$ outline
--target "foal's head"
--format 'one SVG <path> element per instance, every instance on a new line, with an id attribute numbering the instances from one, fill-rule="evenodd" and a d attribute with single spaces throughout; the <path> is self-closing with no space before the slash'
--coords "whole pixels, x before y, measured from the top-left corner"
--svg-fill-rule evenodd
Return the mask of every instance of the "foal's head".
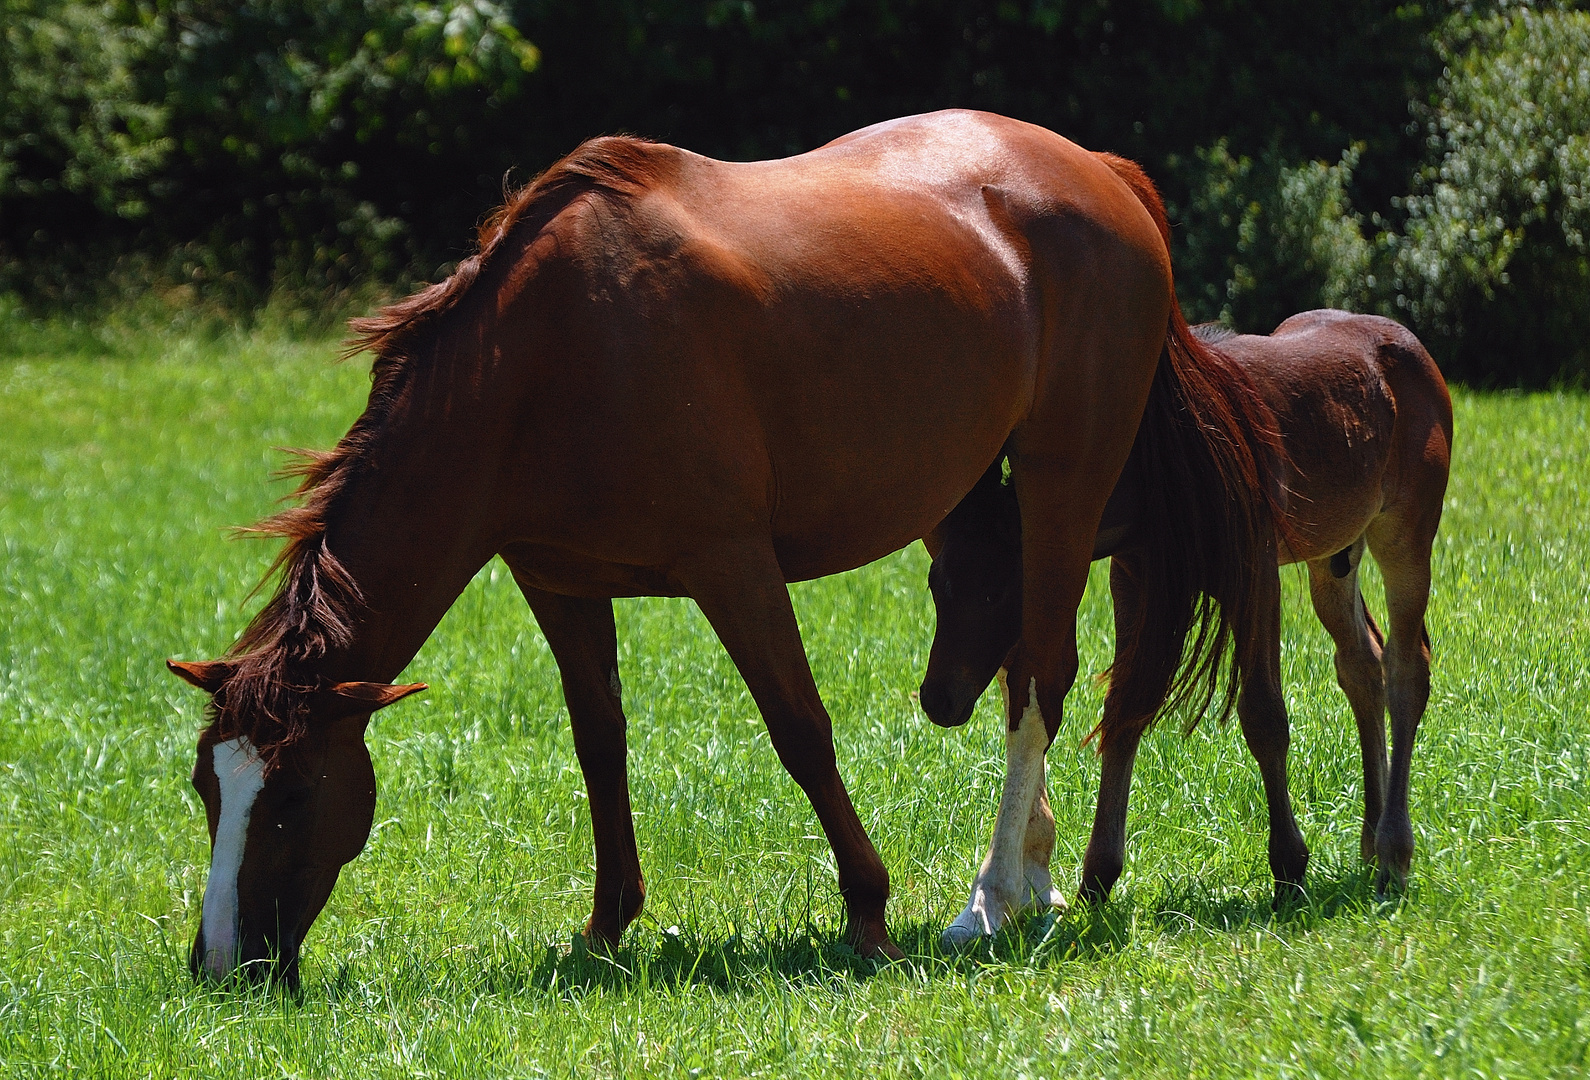
<path id="1" fill-rule="evenodd" d="M 936 549 L 929 577 L 937 623 L 927 671 L 919 691 L 919 701 L 931 720 L 942 726 L 958 726 L 969 720 L 977 700 L 1004 662 L 1020 634 L 1022 618 L 1022 587 L 1019 508 L 1013 488 L 998 481 L 997 466 L 936 530 L 931 542 Z"/>
<path id="2" fill-rule="evenodd" d="M 211 720 L 199 737 L 192 782 L 204 803 L 212 845 L 212 859 L 204 896 L 201 924 L 189 958 L 194 977 L 221 980 L 239 972 L 252 981 L 274 979 L 296 988 L 301 940 L 331 893 L 341 867 L 361 851 L 371 830 L 376 796 L 374 772 L 363 739 L 372 712 L 424 688 L 423 684 L 346 683 L 294 688 L 276 700 L 291 702 L 290 724 L 248 713 L 245 660 L 203 663 L 167 662 L 173 673 L 212 695 Z"/>

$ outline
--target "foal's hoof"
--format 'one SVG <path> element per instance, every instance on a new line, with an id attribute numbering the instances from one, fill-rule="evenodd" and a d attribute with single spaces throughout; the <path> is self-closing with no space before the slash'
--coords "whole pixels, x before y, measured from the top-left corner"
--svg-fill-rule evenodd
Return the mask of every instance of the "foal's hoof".
<path id="1" fill-rule="evenodd" d="M 1407 870 L 1400 873 L 1382 866 L 1377 871 L 1376 876 L 1375 895 L 1377 900 L 1384 901 L 1404 894 L 1407 886 Z"/>
<path id="2" fill-rule="evenodd" d="M 960 952 L 970 947 L 986 935 L 979 927 L 964 925 L 958 921 L 953 923 L 942 932 L 940 942 L 941 950 L 946 953 Z"/>
<path id="3" fill-rule="evenodd" d="M 593 931 L 588 925 L 585 930 L 572 936 L 573 955 L 577 958 L 593 956 L 611 959 L 618 954 L 621 934 L 612 937 Z"/>
<path id="4" fill-rule="evenodd" d="M 1308 899 L 1307 892 L 1301 882 L 1290 882 L 1276 881 L 1274 889 L 1274 894 L 1272 900 L 1272 911 L 1283 912 L 1302 906 L 1306 906 Z"/>

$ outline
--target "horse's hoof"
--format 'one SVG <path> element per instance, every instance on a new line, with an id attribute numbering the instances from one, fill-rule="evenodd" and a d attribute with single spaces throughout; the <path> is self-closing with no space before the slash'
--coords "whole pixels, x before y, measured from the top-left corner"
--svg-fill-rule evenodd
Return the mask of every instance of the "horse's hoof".
<path id="1" fill-rule="evenodd" d="M 866 922 L 853 921 L 845 934 L 845 941 L 864 959 L 891 961 L 904 960 L 904 955 L 890 939 L 886 929 L 881 920 L 875 922 L 870 920 Z"/>
<path id="2" fill-rule="evenodd" d="M 1110 890 L 1091 883 L 1085 882 L 1079 889 L 1077 895 L 1078 903 L 1085 908 L 1099 908 L 1107 904 L 1110 896 Z"/>
<path id="3" fill-rule="evenodd" d="M 873 947 L 870 952 L 862 953 L 865 958 L 886 963 L 893 963 L 905 961 L 905 954 L 890 939 L 886 938 Z"/>

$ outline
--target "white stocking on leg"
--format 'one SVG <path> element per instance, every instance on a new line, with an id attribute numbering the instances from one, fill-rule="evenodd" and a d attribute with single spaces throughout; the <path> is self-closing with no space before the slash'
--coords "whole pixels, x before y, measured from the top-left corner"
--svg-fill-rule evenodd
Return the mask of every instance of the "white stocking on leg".
<path id="1" fill-rule="evenodd" d="M 1014 914 L 1026 906 L 1032 890 L 1027 878 L 1027 832 L 1044 779 L 1044 757 L 1049 740 L 1039 708 L 1036 683 L 1033 679 L 1028 704 L 1015 730 L 1006 731 L 1006 775 L 989 851 L 976 878 L 967 905 L 941 936 L 944 948 L 959 948 L 980 936 L 992 935 Z M 1005 691 L 1004 672 L 1000 676 L 1001 689 Z M 1049 840 L 1052 844 L 1052 817 Z"/>

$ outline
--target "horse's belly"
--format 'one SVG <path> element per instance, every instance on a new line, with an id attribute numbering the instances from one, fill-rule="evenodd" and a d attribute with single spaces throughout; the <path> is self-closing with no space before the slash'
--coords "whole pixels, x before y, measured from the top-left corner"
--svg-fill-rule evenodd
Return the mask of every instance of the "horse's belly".
<path id="1" fill-rule="evenodd" d="M 906 425 L 896 416 L 864 432 L 867 437 L 838 445 L 770 448 L 775 478 L 775 502 L 772 523 L 773 542 L 788 580 L 800 580 L 845 571 L 883 556 L 928 533 L 960 501 L 999 454 L 1011 428 L 1009 399 L 987 403 L 981 414 L 956 424 Z"/>

